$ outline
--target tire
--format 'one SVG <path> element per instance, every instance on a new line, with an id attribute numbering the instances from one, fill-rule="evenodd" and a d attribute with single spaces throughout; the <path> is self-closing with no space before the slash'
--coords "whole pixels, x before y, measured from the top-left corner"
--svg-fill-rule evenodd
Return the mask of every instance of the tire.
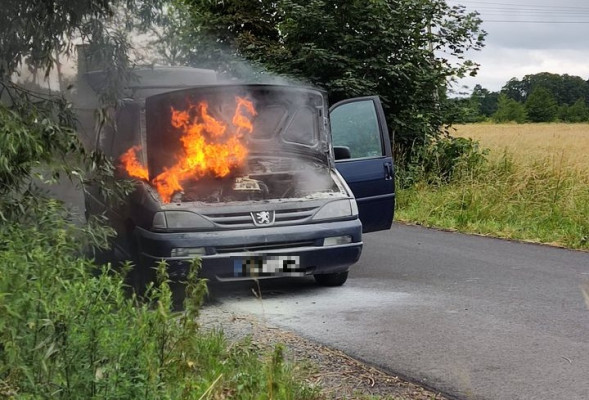
<path id="1" fill-rule="evenodd" d="M 136 294 L 138 298 L 143 298 L 146 292 L 147 287 L 148 283 L 152 282 L 155 278 L 153 273 L 135 262 L 132 262 L 132 269 L 128 273 L 126 278 L 129 288 Z"/>
<path id="2" fill-rule="evenodd" d="M 184 311 L 184 302 L 186 295 L 186 283 L 174 280 L 169 283 L 172 295 L 172 311 Z"/>
<path id="3" fill-rule="evenodd" d="M 335 273 L 321 274 L 317 274 L 313 276 L 318 284 L 323 286 L 334 287 L 341 286 L 347 281 L 348 275 L 348 271 L 344 271 L 346 272 Z"/>
<path id="4" fill-rule="evenodd" d="M 88 253 L 88 257 L 93 258 L 96 265 L 101 266 L 110 263 L 113 267 L 115 264 L 114 253 L 112 247 L 104 248 L 100 248 L 96 247 L 91 249 Z"/>
<path id="5" fill-rule="evenodd" d="M 137 256 L 132 269 L 128 272 L 127 279 L 129 288 L 135 293 L 139 300 L 146 301 L 146 293 L 148 285 L 152 284 L 156 286 L 159 285 L 157 281 L 156 272 L 153 267 L 148 267 L 148 263 L 144 261 L 141 256 Z M 185 290 L 186 286 L 185 283 L 177 279 L 171 279 L 167 281 L 171 291 L 172 299 L 172 311 L 182 311 L 184 308 Z"/>

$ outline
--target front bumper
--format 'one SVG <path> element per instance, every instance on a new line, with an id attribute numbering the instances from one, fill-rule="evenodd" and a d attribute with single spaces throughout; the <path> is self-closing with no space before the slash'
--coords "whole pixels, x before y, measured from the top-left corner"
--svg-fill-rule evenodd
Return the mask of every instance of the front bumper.
<path id="1" fill-rule="evenodd" d="M 350 265 L 358 261 L 362 248 L 362 227 L 359 219 L 302 225 L 235 230 L 200 232 L 176 232 L 172 233 L 154 232 L 136 227 L 142 267 L 152 267 L 163 259 L 169 265 L 169 273 L 172 278 L 182 278 L 186 276 L 192 257 L 171 257 L 172 248 L 206 248 L 206 254 L 201 256 L 202 266 L 199 276 L 219 280 L 252 279 L 241 277 L 236 274 L 236 261 L 245 257 L 267 256 L 280 257 L 299 257 L 300 269 L 305 275 L 342 272 L 348 270 Z M 323 245 L 324 238 L 342 236 L 351 236 L 351 243 L 327 246 Z"/>

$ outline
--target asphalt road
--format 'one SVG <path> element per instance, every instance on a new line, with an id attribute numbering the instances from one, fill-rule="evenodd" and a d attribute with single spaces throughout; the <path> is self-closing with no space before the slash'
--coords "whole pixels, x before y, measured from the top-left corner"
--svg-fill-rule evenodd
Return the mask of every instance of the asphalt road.
<path id="1" fill-rule="evenodd" d="M 261 299 L 254 297 L 248 284 L 212 285 L 213 301 L 229 310 L 257 314 L 270 323 L 290 330 L 395 373 L 461 399 L 589 399 L 589 305 L 582 294 L 585 286 L 589 292 L 589 253 L 585 253 L 406 226 L 394 225 L 390 231 L 364 235 L 365 245 L 361 261 L 354 266 L 347 284 L 340 288 L 319 288 L 310 279 L 261 282 Z"/>

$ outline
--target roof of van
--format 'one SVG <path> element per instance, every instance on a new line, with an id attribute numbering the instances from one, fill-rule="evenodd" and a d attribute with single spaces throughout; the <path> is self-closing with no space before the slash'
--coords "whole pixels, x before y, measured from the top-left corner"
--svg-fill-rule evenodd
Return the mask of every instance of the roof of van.
<path id="1" fill-rule="evenodd" d="M 197 86 L 214 84 L 218 82 L 216 72 L 212 70 L 187 67 L 154 67 L 152 68 L 139 68 L 132 71 L 137 79 L 132 79 L 129 83 L 128 88 L 134 91 L 149 91 L 140 97 L 146 97 L 161 92 Z M 105 77 L 105 71 L 93 71 L 85 74 L 89 84 L 97 92 L 102 88 Z"/>

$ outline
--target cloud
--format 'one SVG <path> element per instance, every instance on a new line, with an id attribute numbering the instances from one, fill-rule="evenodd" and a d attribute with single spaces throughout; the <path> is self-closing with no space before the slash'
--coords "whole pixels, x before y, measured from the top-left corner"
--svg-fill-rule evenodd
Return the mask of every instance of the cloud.
<path id="1" fill-rule="evenodd" d="M 521 79 L 524 75 L 546 72 L 580 76 L 584 79 L 589 79 L 589 66 L 584 52 L 568 49 L 520 49 L 492 47 L 473 55 L 473 59 L 481 65 L 478 75 L 472 78 L 467 78 L 460 81 L 459 85 L 467 85 L 471 90 L 477 83 L 488 89 L 495 91 L 500 89 L 508 80 L 514 77 Z"/>
<path id="2" fill-rule="evenodd" d="M 586 59 L 589 52 L 589 4 L 576 0 L 539 0 L 533 1 L 503 0 L 499 3 L 469 0 L 447 0 L 453 3 L 461 3 L 471 10 L 478 9 L 484 22 L 483 27 L 488 33 L 483 51 L 470 53 L 470 58 L 481 65 L 478 75 L 460 80 L 457 86 L 466 85 L 471 90 L 478 83 L 490 90 L 499 90 L 510 79 L 514 77 L 519 79 L 528 74 L 547 72 L 580 76 L 584 79 L 589 79 L 589 64 Z M 522 21 L 549 21 L 552 23 L 531 23 Z M 512 21 L 510 22 L 492 22 L 494 21 Z M 584 21 L 587 23 L 573 23 Z"/>
<path id="3" fill-rule="evenodd" d="M 489 23 L 483 23 L 483 27 L 488 33 L 486 40 L 486 47 L 497 47 L 517 49 L 561 49 L 588 50 L 589 48 L 587 41 L 588 28 L 589 24 L 563 24 L 557 23 L 551 24 L 529 23 Z M 589 21 L 589 16 L 585 19 Z"/>

